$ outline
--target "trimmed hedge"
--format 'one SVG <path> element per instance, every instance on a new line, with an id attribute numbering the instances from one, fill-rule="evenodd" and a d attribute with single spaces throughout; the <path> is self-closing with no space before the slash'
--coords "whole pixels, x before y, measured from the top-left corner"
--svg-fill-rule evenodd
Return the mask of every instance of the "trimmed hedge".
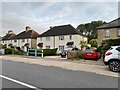
<path id="1" fill-rule="evenodd" d="M 57 49 L 57 48 L 53 49 L 43 49 L 43 52 L 44 56 L 49 56 L 56 55 Z"/>
<path id="2" fill-rule="evenodd" d="M 6 48 L 5 50 L 5 54 L 12 54 L 21 55 L 25 55 L 25 52 L 16 50 L 13 48 Z"/>
<path id="3" fill-rule="evenodd" d="M 13 49 L 11 48 L 6 48 L 5 50 L 5 54 L 12 54 L 13 53 Z"/>
<path id="4" fill-rule="evenodd" d="M 109 45 L 112 46 L 116 46 L 120 45 L 120 38 L 116 39 L 108 39 L 103 41 L 105 42 Z"/>

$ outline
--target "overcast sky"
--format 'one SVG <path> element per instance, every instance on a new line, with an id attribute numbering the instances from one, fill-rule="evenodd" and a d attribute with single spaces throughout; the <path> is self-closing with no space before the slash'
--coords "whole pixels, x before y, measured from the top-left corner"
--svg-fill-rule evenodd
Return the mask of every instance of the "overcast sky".
<path id="1" fill-rule="evenodd" d="M 0 24 L 2 24 L 2 33 L 0 33 L 0 35 L 4 35 L 6 34 L 8 30 L 12 30 L 17 34 L 25 29 L 26 26 L 30 26 L 36 31 L 41 34 L 43 32 L 49 29 L 50 26 L 56 26 L 70 24 L 76 28 L 79 24 L 86 23 L 93 21 L 102 20 L 108 22 L 114 19 L 118 18 L 118 2 L 53 2 L 55 1 L 51 2 L 9 2 L 5 1 L 7 2 L 2 2 L 2 8 L 0 11 L 2 11 L 2 13 L 0 17 Z"/>

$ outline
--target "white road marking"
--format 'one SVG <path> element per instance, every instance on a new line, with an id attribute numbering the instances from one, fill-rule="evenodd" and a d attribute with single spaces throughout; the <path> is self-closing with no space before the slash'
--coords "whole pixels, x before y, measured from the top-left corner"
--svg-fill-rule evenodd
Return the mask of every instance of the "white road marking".
<path id="1" fill-rule="evenodd" d="M 1 75 L 0 76 L 0 77 L 5 79 L 16 83 L 24 86 L 29 87 L 27 88 L 37 89 L 37 87 L 30 85 L 26 83 L 24 83 L 20 81 L 14 79 Z"/>

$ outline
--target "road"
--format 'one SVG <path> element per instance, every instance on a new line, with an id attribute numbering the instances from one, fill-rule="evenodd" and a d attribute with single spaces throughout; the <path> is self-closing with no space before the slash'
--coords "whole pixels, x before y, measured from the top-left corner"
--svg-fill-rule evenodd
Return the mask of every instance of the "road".
<path id="1" fill-rule="evenodd" d="M 102 75 L 97 74 L 83 71 L 77 71 L 69 70 L 61 68 L 50 66 L 44 66 L 40 65 L 32 64 L 21 62 L 16 62 L 3 60 L 2 63 L 2 76 L 5 76 L 13 79 L 24 83 L 30 85 L 31 85 L 39 89 L 48 88 L 118 88 L 118 77 L 114 77 Z M 13 82 L 10 80 L 6 80 L 4 77 L 3 80 L 2 84 L 3 88 L 30 88 L 25 86 L 19 83 Z"/>

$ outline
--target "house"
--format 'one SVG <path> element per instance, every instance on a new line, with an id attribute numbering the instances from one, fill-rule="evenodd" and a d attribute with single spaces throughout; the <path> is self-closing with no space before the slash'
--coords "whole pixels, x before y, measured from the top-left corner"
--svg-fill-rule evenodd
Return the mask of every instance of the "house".
<path id="1" fill-rule="evenodd" d="M 108 23 L 98 27 L 98 46 L 102 46 L 100 45 L 104 44 L 104 40 L 109 39 L 115 39 L 120 38 L 120 17 Z"/>
<path id="2" fill-rule="evenodd" d="M 51 49 L 58 48 L 58 53 L 59 53 L 66 47 L 76 47 L 80 48 L 80 41 L 86 41 L 87 43 L 87 37 L 82 34 L 75 29 L 74 27 L 69 24 L 70 25 L 64 25 L 60 26 L 50 27 L 51 28 L 47 31 L 38 36 L 37 41 L 37 45 L 38 47 L 36 48 Z"/>
<path id="3" fill-rule="evenodd" d="M 2 37 L 0 35 L 0 46 L 2 43 Z"/>
<path id="4" fill-rule="evenodd" d="M 15 35 L 13 31 L 11 30 L 10 29 L 6 35 L 2 37 L 2 43 L 5 48 L 8 48 L 10 46 L 11 42 L 11 37 L 12 39 Z"/>
<path id="5" fill-rule="evenodd" d="M 37 37 L 40 35 L 30 27 L 28 25 L 25 29 L 27 30 L 23 31 L 20 33 L 11 38 L 11 45 L 17 48 L 19 48 L 27 52 L 28 47 L 29 48 L 34 48 L 32 49 L 36 48 L 37 44 L 36 46 L 37 42 Z"/>

